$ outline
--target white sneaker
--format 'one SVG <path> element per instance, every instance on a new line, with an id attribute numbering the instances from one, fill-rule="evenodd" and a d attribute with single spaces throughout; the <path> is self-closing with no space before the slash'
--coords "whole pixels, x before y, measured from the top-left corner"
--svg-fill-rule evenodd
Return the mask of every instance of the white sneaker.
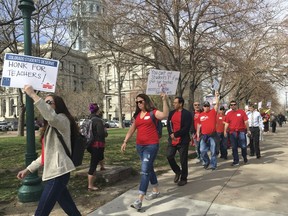
<path id="1" fill-rule="evenodd" d="M 136 210 L 141 210 L 142 206 L 142 202 L 138 199 L 132 203 L 131 206 L 133 208 L 138 209 Z"/>
<path id="2" fill-rule="evenodd" d="M 148 200 L 152 200 L 156 198 L 160 195 L 160 192 L 153 192 L 151 193 L 147 196 L 145 197 L 147 201 Z"/>

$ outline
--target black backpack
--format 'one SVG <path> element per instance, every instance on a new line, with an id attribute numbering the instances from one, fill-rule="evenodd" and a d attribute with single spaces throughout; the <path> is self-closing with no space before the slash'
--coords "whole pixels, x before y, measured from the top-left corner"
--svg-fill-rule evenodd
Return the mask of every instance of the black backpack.
<path id="1" fill-rule="evenodd" d="M 70 155 L 67 145 L 66 145 L 62 136 L 59 131 L 55 128 L 53 128 L 56 132 L 58 137 L 62 144 L 64 148 L 66 153 L 72 161 L 75 167 L 82 165 L 83 158 L 85 149 L 86 149 L 86 138 L 83 136 L 82 136 L 80 132 L 71 136 L 71 142 L 72 154 Z"/>
<path id="2" fill-rule="evenodd" d="M 153 112 L 154 111 L 150 111 L 150 116 L 155 125 L 157 130 L 158 136 L 160 139 L 162 136 L 162 130 L 163 126 L 161 121 L 157 119 L 156 118 Z"/>

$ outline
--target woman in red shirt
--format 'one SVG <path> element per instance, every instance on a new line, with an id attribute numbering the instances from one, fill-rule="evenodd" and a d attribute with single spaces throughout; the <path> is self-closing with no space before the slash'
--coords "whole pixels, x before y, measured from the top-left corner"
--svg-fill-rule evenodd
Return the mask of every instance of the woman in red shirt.
<path id="1" fill-rule="evenodd" d="M 146 194 L 149 183 L 153 186 L 152 193 L 145 198 L 149 200 L 159 197 L 158 196 L 160 193 L 158 189 L 158 182 L 157 177 L 154 171 L 154 161 L 157 155 L 159 147 L 159 138 L 156 126 L 151 117 L 154 115 L 156 121 L 160 121 L 168 116 L 168 107 L 165 94 L 161 94 L 162 99 L 163 103 L 163 112 L 157 110 L 153 107 L 149 97 L 145 94 L 139 94 L 136 98 L 136 110 L 133 116 L 134 120 L 132 125 L 127 133 L 123 143 L 121 147 L 121 151 L 124 152 L 128 141 L 137 129 L 136 144 L 136 149 L 141 161 L 141 179 L 139 189 L 139 195 L 135 202 L 130 206 L 138 210 L 140 210 L 142 206 L 142 202 Z"/>

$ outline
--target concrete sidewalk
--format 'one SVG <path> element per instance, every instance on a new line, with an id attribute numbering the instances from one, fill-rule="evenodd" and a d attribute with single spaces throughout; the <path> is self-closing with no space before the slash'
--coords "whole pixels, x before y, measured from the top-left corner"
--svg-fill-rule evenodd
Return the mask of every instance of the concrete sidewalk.
<path id="1" fill-rule="evenodd" d="M 229 160 L 218 159 L 218 168 L 214 171 L 204 169 L 193 160 L 189 161 L 189 174 L 187 186 L 179 187 L 173 181 L 175 174 L 171 171 L 158 177 L 160 186 L 161 196 L 151 201 L 144 200 L 142 210 L 139 212 L 129 206 L 137 197 L 138 187 L 128 191 L 115 199 L 89 214 L 89 216 L 109 215 L 126 216 L 149 216 L 196 216 L 209 215 L 232 216 L 236 215 L 257 216 L 288 215 L 288 175 L 287 171 L 288 155 L 288 125 L 284 125 L 282 128 L 277 127 L 277 134 L 268 133 L 264 135 L 264 140 L 261 144 L 261 150 L 262 158 L 258 159 L 248 156 L 248 164 L 244 166 L 241 158 L 239 167 L 230 167 L 232 161 L 231 150 L 229 150 Z"/>

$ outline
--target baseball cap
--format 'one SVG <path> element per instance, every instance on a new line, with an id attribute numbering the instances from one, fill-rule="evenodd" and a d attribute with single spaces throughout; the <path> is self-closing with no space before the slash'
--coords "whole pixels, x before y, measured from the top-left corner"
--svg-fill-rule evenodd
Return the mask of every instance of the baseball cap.
<path id="1" fill-rule="evenodd" d="M 207 101 L 206 100 L 203 104 L 203 106 L 209 106 L 210 108 L 210 103 Z"/>

